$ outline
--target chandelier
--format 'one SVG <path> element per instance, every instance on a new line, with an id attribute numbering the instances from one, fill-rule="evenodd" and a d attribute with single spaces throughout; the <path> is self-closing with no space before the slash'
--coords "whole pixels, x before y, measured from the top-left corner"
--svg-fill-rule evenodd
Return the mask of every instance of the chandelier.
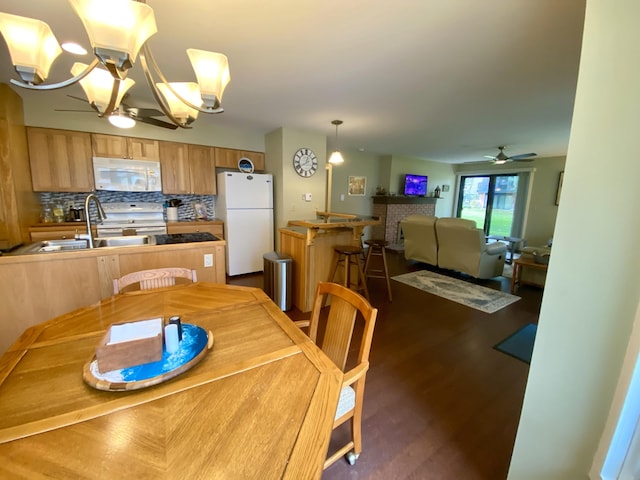
<path id="1" fill-rule="evenodd" d="M 167 81 L 155 61 L 147 41 L 157 30 L 153 9 L 142 0 L 68 0 L 72 7 L 81 20 L 91 44 L 95 58 L 90 64 L 75 63 L 71 69 L 72 77 L 62 82 L 50 84 L 45 83 L 54 60 L 63 52 L 48 24 L 38 20 L 0 12 L 0 30 L 8 46 L 13 65 L 21 80 L 11 79 L 11 83 L 23 88 L 35 90 L 49 90 L 62 88 L 79 82 L 92 108 L 102 117 L 121 117 L 120 103 L 126 92 L 135 82 L 127 77 L 128 70 L 133 67 L 138 57 L 146 79 L 156 101 L 165 115 L 176 125 L 188 129 L 200 112 L 211 114 L 223 112 L 221 101 L 224 90 L 230 79 L 228 60 L 223 54 L 190 48 L 186 50 L 196 76 L 197 82 L 172 83 Z"/>

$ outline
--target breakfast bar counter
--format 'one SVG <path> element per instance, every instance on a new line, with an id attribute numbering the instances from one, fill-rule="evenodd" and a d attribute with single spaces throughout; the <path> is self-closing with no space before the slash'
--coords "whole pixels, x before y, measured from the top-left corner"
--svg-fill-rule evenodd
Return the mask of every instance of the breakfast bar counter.
<path id="1" fill-rule="evenodd" d="M 334 245 L 353 245 L 360 246 L 364 227 L 379 225 L 381 221 L 376 217 L 337 213 L 317 212 L 319 218 L 308 220 L 290 220 L 287 227 L 279 229 L 280 237 L 280 253 L 289 256 L 293 259 L 293 289 L 292 302 L 294 306 L 303 312 L 311 311 L 316 287 L 319 281 L 328 281 L 334 256 Z"/>
<path id="2" fill-rule="evenodd" d="M 26 328 L 77 308 L 93 304 L 113 294 L 112 280 L 131 272 L 153 268 L 182 267 L 196 270 L 198 280 L 215 283 L 226 283 L 225 268 L 225 240 L 217 240 L 184 243 L 185 235 L 161 236 L 158 240 L 177 243 L 131 246 L 107 247 L 5 256 L 0 256 L 0 301 L 3 311 L 0 321 L 0 355 Z M 204 259 L 210 259 L 211 266 L 205 267 Z"/>

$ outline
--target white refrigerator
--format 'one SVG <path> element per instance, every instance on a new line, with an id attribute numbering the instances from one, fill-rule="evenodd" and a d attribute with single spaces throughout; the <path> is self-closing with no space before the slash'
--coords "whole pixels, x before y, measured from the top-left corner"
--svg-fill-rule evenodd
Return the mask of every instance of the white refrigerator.
<path id="1" fill-rule="evenodd" d="M 263 271 L 264 267 L 263 255 L 274 250 L 273 181 L 272 174 L 252 174 L 225 171 L 217 174 L 217 187 L 216 216 L 224 220 L 224 227 L 226 244 L 226 269 L 227 275 L 231 276 L 254 272 Z"/>

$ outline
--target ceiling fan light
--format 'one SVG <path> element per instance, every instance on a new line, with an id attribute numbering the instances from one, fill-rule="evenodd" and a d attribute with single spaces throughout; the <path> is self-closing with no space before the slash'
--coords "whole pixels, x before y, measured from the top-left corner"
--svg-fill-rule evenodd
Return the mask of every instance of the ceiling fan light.
<path id="1" fill-rule="evenodd" d="M 62 52 L 57 40 L 48 24 L 38 20 L 4 13 L 0 13 L 0 30 L 7 44 L 13 65 L 23 81 L 27 83 L 36 84 L 42 83 L 48 76 L 50 68 L 53 62 Z"/>
<path id="2" fill-rule="evenodd" d="M 197 78 L 201 94 L 202 101 L 206 107 L 214 109 L 219 107 L 222 100 L 223 93 L 226 86 L 230 80 L 230 74 L 228 60 L 225 55 L 218 53 L 195 49 L 188 49 L 186 50 Z"/>
<path id="3" fill-rule="evenodd" d="M 496 158 L 494 162 L 494 164 L 499 165 L 505 164 L 508 161 L 505 159 L 500 159 Z"/>
<path id="4" fill-rule="evenodd" d="M 330 155 L 329 162 L 331 164 L 339 164 L 344 163 L 344 159 L 340 152 L 337 150 Z"/>
<path id="5" fill-rule="evenodd" d="M 153 9 L 144 3 L 128 0 L 111 0 L 107 1 L 95 0 L 69 0 L 73 8 L 81 20 L 89 37 L 94 52 L 109 69 L 110 64 L 124 77 L 126 71 L 133 66 L 140 49 L 147 39 L 157 32 L 157 28 Z"/>
<path id="6" fill-rule="evenodd" d="M 63 50 L 69 53 L 76 55 L 85 55 L 88 53 L 86 49 L 80 45 L 74 42 L 66 42 L 61 45 L 61 46 Z"/>
<path id="7" fill-rule="evenodd" d="M 118 128 L 126 129 L 134 127 L 136 125 L 136 121 L 132 118 L 126 115 L 121 114 L 119 111 L 108 116 L 108 121 L 114 126 Z"/>
<path id="8" fill-rule="evenodd" d="M 156 85 L 165 99 L 173 116 L 184 123 L 190 123 L 198 117 L 198 110 L 190 107 L 172 92 L 168 85 L 161 83 L 156 83 Z M 197 106 L 201 105 L 202 101 L 199 87 L 197 83 L 193 82 L 173 82 L 169 84 L 179 95 L 187 101 Z"/>
<path id="9" fill-rule="evenodd" d="M 104 113 L 110 101 L 113 87 L 114 79 L 108 71 L 100 68 L 95 68 L 84 78 L 79 82 L 90 104 L 94 105 L 98 109 L 99 113 Z M 124 95 L 135 83 L 133 79 L 128 78 L 121 81 L 120 84 L 116 101 L 115 108 L 119 106 Z M 71 73 L 75 76 L 79 74 L 88 67 L 86 64 L 75 62 L 71 69 Z"/>

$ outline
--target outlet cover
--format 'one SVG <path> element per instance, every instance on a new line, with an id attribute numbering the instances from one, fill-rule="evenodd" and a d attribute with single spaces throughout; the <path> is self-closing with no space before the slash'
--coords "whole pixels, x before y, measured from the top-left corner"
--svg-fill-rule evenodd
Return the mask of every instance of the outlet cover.
<path id="1" fill-rule="evenodd" d="M 213 267 L 213 254 L 204 254 L 204 267 Z"/>

